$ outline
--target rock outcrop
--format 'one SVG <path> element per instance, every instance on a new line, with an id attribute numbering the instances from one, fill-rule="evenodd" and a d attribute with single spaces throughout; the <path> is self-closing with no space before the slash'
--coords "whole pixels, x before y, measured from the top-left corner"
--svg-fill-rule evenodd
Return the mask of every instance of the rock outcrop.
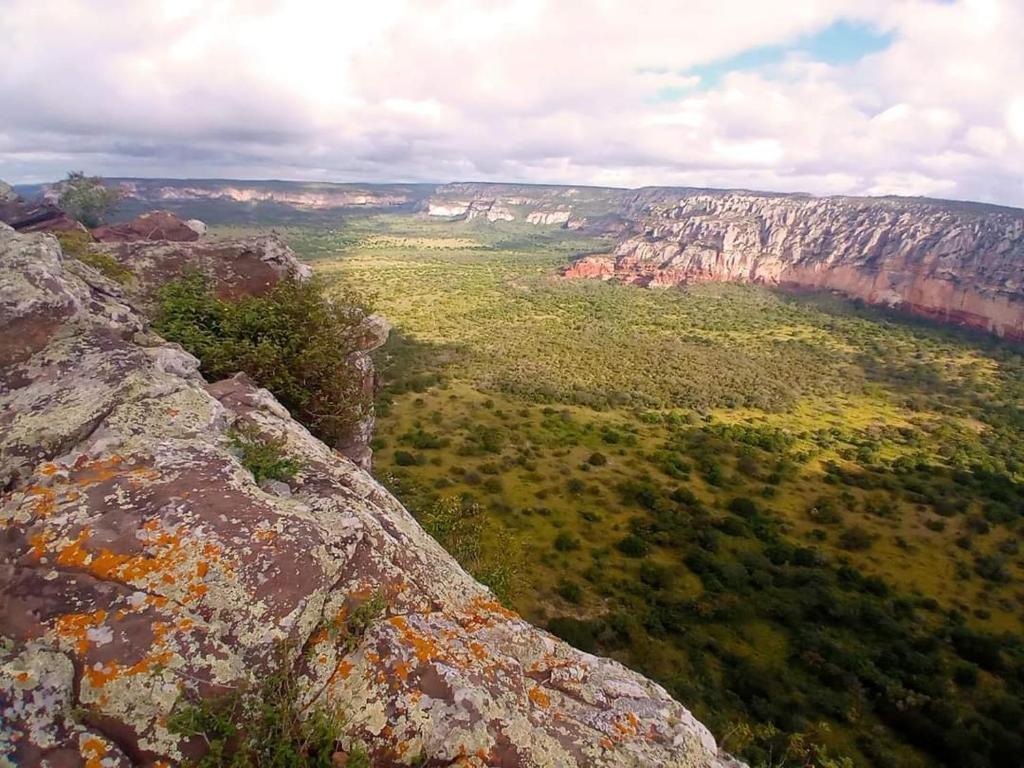
<path id="1" fill-rule="evenodd" d="M 263 295 L 287 275 L 296 275 L 304 279 L 312 274 L 310 268 L 298 261 L 294 253 L 276 233 L 233 240 L 201 242 L 179 242 L 139 240 L 103 243 L 93 248 L 110 256 L 133 273 L 133 280 L 123 287 L 129 297 L 143 304 L 148 304 L 156 290 L 167 282 L 188 272 L 201 272 L 212 277 L 214 290 L 221 298 L 234 299 L 252 295 Z"/>
<path id="2" fill-rule="evenodd" d="M 188 272 L 201 272 L 211 278 L 213 291 L 221 298 L 228 299 L 263 295 L 288 275 L 306 280 L 312 273 L 309 267 L 301 263 L 279 235 L 272 234 L 233 240 L 204 242 L 154 241 L 145 238 L 149 216 L 138 219 L 144 224 L 122 229 L 121 235 L 141 238 L 136 240 L 106 242 L 91 246 L 92 250 L 107 254 L 134 276 L 120 288 L 125 299 L 144 309 L 151 306 L 156 291 L 168 281 Z M 368 316 L 365 322 L 364 344 L 351 354 L 350 363 L 360 376 L 367 403 L 372 403 L 378 380 L 369 354 L 387 341 L 389 327 L 382 317 Z M 358 416 L 350 433 L 335 447 L 365 470 L 370 468 L 372 457 L 370 446 L 374 424 L 373 406 L 368 404 Z M 172 230 L 187 225 L 169 213 L 158 217 Z"/>
<path id="3" fill-rule="evenodd" d="M 703 281 L 743 281 L 801 289 L 829 289 L 874 304 L 882 304 L 941 321 L 977 328 L 1011 339 L 1024 340 L 1024 211 L 988 206 L 901 199 L 826 198 L 705 191 L 682 194 L 673 203 L 636 206 L 632 231 L 620 240 L 610 255 L 585 256 L 563 271 L 567 277 L 613 279 L 650 286 L 668 286 Z"/>
<path id="4" fill-rule="evenodd" d="M 37 232 L 86 231 L 84 227 L 51 202 L 26 202 L 8 185 L 0 180 L 0 222 L 22 232 Z"/>
<path id="5" fill-rule="evenodd" d="M 198 221 L 184 221 L 171 213 L 163 211 L 156 211 L 143 214 L 128 222 L 101 226 L 92 231 L 93 237 L 100 242 L 168 241 L 175 242 L 190 242 L 198 240 L 205 231 L 205 225 Z"/>
<path id="6" fill-rule="evenodd" d="M 276 667 L 282 648 L 298 676 L 305 699 L 327 706 L 345 722 L 345 748 L 358 741 L 368 746 L 374 765 L 479 766 L 726 766 L 707 730 L 658 686 L 614 662 L 576 651 L 501 607 L 436 544 L 390 494 L 362 470 L 312 437 L 267 393 L 240 377 L 209 385 L 197 374 L 198 361 L 152 334 L 116 284 L 62 255 L 56 240 L 48 235 L 22 235 L 0 225 L 0 320 L 7 331 L 0 341 L 0 527 L 0 714 L 0 764 L 23 766 L 166 766 L 203 751 L 200 739 L 184 740 L 167 730 L 167 716 L 183 694 L 211 697 L 249 685 Z M 259 487 L 234 453 L 227 432 L 240 424 L 280 440 L 302 467 L 288 487 Z M 376 595 L 385 607 L 358 637 L 347 634 L 345 618 Z"/>

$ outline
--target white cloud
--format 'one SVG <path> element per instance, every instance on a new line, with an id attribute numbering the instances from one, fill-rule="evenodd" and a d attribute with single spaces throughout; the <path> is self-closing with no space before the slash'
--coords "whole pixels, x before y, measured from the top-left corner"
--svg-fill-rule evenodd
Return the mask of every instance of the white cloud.
<path id="1" fill-rule="evenodd" d="M 476 178 L 627 185 L 683 184 L 839 193 L 935 194 L 1024 205 L 1024 8 L 1018 0 L 791 0 L 783 6 L 749 0 L 621 0 L 378 0 L 372 3 L 289 0 L 5 0 L 0 32 L 0 175 L 19 180 L 53 178 L 72 166 L 107 174 L 275 177 L 349 180 L 440 180 Z M 716 85 L 686 71 L 762 46 L 785 45 L 843 19 L 868 23 L 893 35 L 890 47 L 850 64 L 834 65 L 794 53 L 770 68 L 726 74 Z"/>

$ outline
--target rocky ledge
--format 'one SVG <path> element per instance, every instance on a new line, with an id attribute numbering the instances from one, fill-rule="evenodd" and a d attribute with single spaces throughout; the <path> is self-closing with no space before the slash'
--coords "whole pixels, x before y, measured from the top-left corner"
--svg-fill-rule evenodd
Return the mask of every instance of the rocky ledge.
<path id="1" fill-rule="evenodd" d="M 308 699 L 322 702 L 344 722 L 345 748 L 362 741 L 375 765 L 482 766 L 724 766 L 710 733 L 660 687 L 612 661 L 580 653 L 503 608 L 432 540 L 401 505 L 363 470 L 311 436 L 265 391 L 238 377 L 210 385 L 199 376 L 196 359 L 152 334 L 116 284 L 62 254 L 55 237 L 19 234 L 0 224 L 0 317 L 6 332 L 0 342 L 0 528 L 0 766 L 168 766 L 203 752 L 201 740 L 182 740 L 167 729 L 167 716 L 182 695 L 213 697 L 254 682 L 272 670 L 283 647 Z M 257 484 L 232 450 L 229 429 L 241 425 L 281 440 L 303 467 L 290 484 Z M 356 640 L 339 630 L 355 609 L 373 599 L 385 607 Z"/>
<path id="2" fill-rule="evenodd" d="M 632 232 L 622 237 L 610 254 L 584 257 L 563 271 L 567 277 L 614 279 L 648 286 L 669 286 L 704 281 L 754 282 L 798 289 L 827 289 L 871 303 L 889 306 L 937 320 L 984 330 L 1011 339 L 1024 340 L 1024 211 L 975 204 L 905 199 L 819 198 L 739 192 L 692 191 L 678 194 L 673 201 L 635 207 Z"/>

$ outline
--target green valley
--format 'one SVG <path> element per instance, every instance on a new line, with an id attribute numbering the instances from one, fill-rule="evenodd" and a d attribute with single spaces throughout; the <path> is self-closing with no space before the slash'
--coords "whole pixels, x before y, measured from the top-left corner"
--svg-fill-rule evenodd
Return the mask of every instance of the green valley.
<path id="1" fill-rule="evenodd" d="M 611 656 L 657 680 L 712 728 L 724 748 L 762 765 L 976 766 L 1013 764 L 1024 747 L 1024 563 L 1019 544 L 1024 524 L 1024 354 L 996 339 L 905 319 L 825 294 L 787 294 L 752 285 L 706 284 L 663 290 L 560 278 L 557 270 L 576 255 L 607 250 L 610 242 L 561 229 L 513 223 L 431 221 L 411 215 L 379 215 L 281 230 L 291 245 L 328 284 L 354 290 L 395 325 L 391 340 L 379 354 L 381 377 L 373 470 L 456 557 L 513 609 L 584 650 Z"/>

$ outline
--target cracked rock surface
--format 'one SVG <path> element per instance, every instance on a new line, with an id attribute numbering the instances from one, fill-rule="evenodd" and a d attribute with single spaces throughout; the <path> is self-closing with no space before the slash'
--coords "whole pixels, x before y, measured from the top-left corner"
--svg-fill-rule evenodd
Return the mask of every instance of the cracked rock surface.
<path id="1" fill-rule="evenodd" d="M 308 697 L 319 696 L 344 720 L 347 741 L 366 743 L 374 765 L 485 766 L 668 766 L 699 768 L 731 765 L 706 729 L 660 687 L 614 662 L 579 652 L 504 609 L 424 532 L 406 510 L 366 472 L 311 436 L 267 393 L 240 376 L 208 386 L 197 372 L 197 360 L 148 332 L 144 320 L 108 280 L 63 256 L 54 237 L 22 234 L 0 224 L 0 477 L 0 766 L 170 766 L 201 753 L 202 745 L 170 734 L 165 719 L 183 692 L 211 697 L 260 679 L 274 664 L 283 640 Z M 226 432 L 239 421 L 280 439 L 304 467 L 286 489 L 257 485 L 233 454 Z M 375 595 L 387 606 L 354 645 L 331 629 Z"/>

